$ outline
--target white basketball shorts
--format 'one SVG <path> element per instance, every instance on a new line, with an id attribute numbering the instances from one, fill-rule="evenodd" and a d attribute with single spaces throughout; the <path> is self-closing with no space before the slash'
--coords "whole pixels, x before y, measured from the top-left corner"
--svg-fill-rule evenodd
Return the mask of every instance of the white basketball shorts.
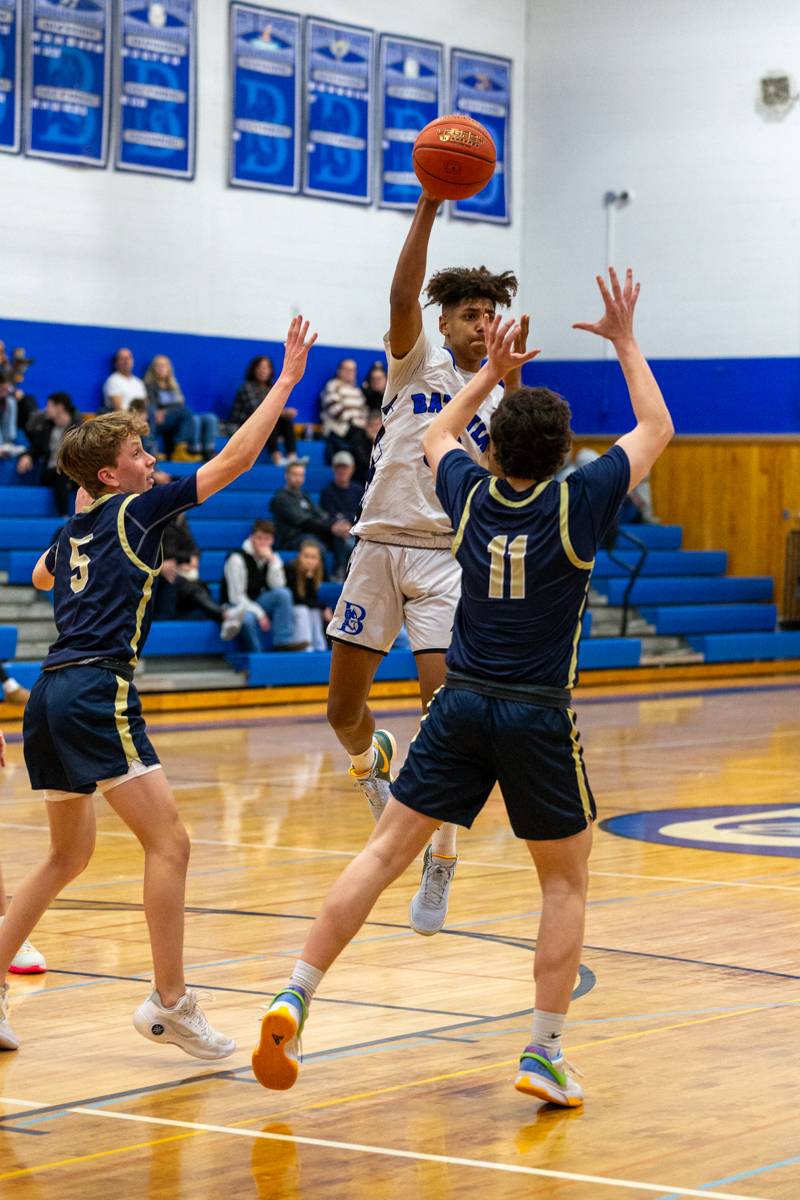
<path id="1" fill-rule="evenodd" d="M 461 569 L 449 549 L 429 549 L 409 548 L 361 540 L 354 549 L 334 616 L 327 628 L 328 635 L 335 640 L 383 653 L 389 652 L 404 622 L 413 652 L 446 651 L 450 643 L 456 608 L 460 597 Z"/>

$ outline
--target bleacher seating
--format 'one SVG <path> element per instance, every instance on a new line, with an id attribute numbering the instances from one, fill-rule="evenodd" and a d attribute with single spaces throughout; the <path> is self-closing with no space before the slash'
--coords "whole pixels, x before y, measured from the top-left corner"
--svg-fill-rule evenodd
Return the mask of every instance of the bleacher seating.
<path id="1" fill-rule="evenodd" d="M 680 526 L 622 526 L 648 548 L 648 555 L 629 599 L 658 636 L 682 638 L 709 663 L 800 657 L 800 634 L 775 633 L 777 614 L 770 577 L 740 578 L 726 575 L 728 559 L 725 551 L 683 551 Z M 147 659 L 214 655 L 246 671 L 249 686 L 276 686 L 328 682 L 329 653 L 245 655 L 220 639 L 218 626 L 204 619 L 154 622 L 146 648 Z M 198 513 L 189 513 L 193 535 L 202 549 L 200 574 L 218 598 L 225 556 L 248 536 L 253 518 L 269 516 L 270 498 L 284 483 L 284 469 L 261 462 L 226 491 L 210 499 Z M 17 478 L 13 462 L 0 462 L 0 567 L 11 585 L 29 585 L 34 564 L 60 525 L 50 490 L 36 485 L 29 476 Z M 641 662 L 643 642 L 639 636 L 620 637 L 608 622 L 592 631 L 592 612 L 586 612 L 578 665 L 583 670 L 635 667 Z M 622 536 L 612 558 L 604 551 L 598 552 L 592 587 L 611 605 L 622 605 L 629 578 L 627 568 L 636 564 L 640 552 Z M 299 452 L 309 457 L 305 489 L 315 497 L 332 475 L 323 461 L 323 442 L 300 442 Z M 377 680 L 408 679 L 417 675 L 411 651 L 395 649 L 380 663 Z M 14 626 L 0 626 L 0 659 L 13 659 L 17 640 Z M 30 686 L 39 670 L 37 663 L 14 663 L 13 673 L 24 686 Z M 342 585 L 325 583 L 320 594 L 325 604 L 335 607 Z M 194 464 L 167 464 L 163 468 L 176 477 L 196 471 Z M 287 562 L 294 554 L 281 552 Z"/>

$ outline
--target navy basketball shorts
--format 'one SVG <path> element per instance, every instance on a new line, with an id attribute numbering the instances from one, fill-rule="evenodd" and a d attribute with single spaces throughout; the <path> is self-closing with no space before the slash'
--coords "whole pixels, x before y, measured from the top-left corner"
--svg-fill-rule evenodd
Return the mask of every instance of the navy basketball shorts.
<path id="1" fill-rule="evenodd" d="M 519 838 L 533 841 L 562 839 L 583 831 L 596 817 L 596 808 L 585 770 L 574 712 L 444 687 L 435 696 L 397 779 L 390 785 L 393 796 L 408 807 L 436 820 L 471 827 L 496 783 L 500 785 L 513 832 Z"/>
<path id="2" fill-rule="evenodd" d="M 146 733 L 139 697 L 133 684 L 108 669 L 94 666 L 74 666 L 43 672 L 33 687 L 24 715 L 23 730 L 24 755 L 32 789 L 92 795 L 100 781 L 112 780 L 127 774 L 132 763 L 138 761 L 146 767 L 158 766 L 159 759 Z"/>

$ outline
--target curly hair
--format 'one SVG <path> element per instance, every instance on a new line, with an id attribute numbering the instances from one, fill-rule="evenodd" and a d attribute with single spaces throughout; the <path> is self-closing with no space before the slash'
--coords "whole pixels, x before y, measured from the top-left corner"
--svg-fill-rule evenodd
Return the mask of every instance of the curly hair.
<path id="1" fill-rule="evenodd" d="M 482 265 L 476 268 L 459 267 L 443 269 L 435 273 L 429 281 L 426 290 L 428 305 L 437 304 L 445 308 L 451 307 L 471 299 L 490 299 L 497 305 L 509 307 L 517 291 L 518 283 L 516 276 L 509 270 L 496 275 Z"/>
<path id="2" fill-rule="evenodd" d="M 491 443 L 495 460 L 506 477 L 541 481 L 555 474 L 562 465 L 571 447 L 570 408 L 565 398 L 548 389 L 523 387 L 504 396 L 492 418 L 490 428 Z"/>

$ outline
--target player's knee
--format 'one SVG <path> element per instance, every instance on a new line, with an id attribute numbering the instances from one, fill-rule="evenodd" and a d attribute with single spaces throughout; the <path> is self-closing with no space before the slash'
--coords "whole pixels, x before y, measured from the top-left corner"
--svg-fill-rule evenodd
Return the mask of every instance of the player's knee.
<path id="1" fill-rule="evenodd" d="M 76 878 L 85 870 L 91 860 L 94 849 L 94 839 L 92 838 L 68 847 L 51 847 L 49 853 L 48 860 L 50 868 L 56 873 L 58 877 L 66 882 Z"/>
<path id="2" fill-rule="evenodd" d="M 163 850 L 177 868 L 184 870 L 188 867 L 191 850 L 191 845 L 188 833 L 182 822 L 176 820 L 169 830 L 165 839 Z"/>
<path id="3" fill-rule="evenodd" d="M 339 734 L 346 734 L 351 733 L 357 729 L 363 718 L 363 705 L 354 704 L 352 697 L 335 695 L 329 692 L 327 707 L 327 719 L 332 728 Z"/>

